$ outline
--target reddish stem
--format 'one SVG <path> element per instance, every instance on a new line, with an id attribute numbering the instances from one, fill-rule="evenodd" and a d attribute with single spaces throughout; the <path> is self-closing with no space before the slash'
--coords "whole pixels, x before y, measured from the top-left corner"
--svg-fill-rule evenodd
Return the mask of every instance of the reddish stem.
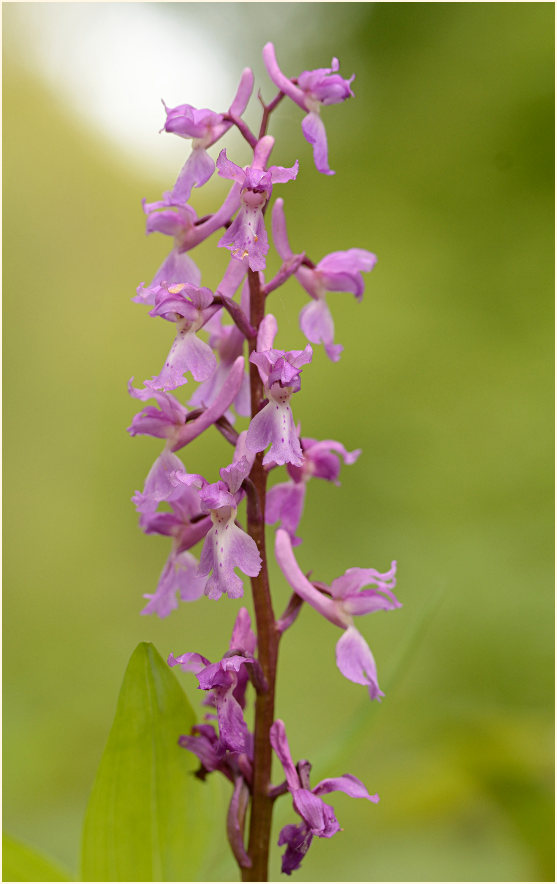
<path id="1" fill-rule="evenodd" d="M 263 137 L 267 132 L 269 118 L 271 114 L 286 95 L 280 91 L 275 98 L 271 101 L 269 105 L 265 105 L 260 94 L 258 96 L 263 107 L 263 112 L 259 135 L 259 139 Z"/>
<path id="2" fill-rule="evenodd" d="M 242 881 L 267 881 L 270 836 L 273 805 L 273 799 L 269 793 L 271 773 L 272 753 L 269 732 L 274 719 L 274 701 L 279 635 L 276 627 L 270 592 L 265 545 L 265 501 L 267 472 L 263 466 L 263 454 L 258 452 L 249 478 L 256 493 L 248 496 L 247 512 L 248 520 L 248 532 L 256 541 L 262 560 L 262 566 L 259 575 L 251 580 L 258 640 L 258 657 L 267 685 L 267 691 L 257 692 L 255 704 L 253 779 L 248 852 L 252 864 L 250 868 L 242 868 Z M 260 285 L 259 274 L 249 270 L 248 275 L 250 290 L 250 324 L 257 330 L 264 315 L 265 297 Z M 252 418 L 258 413 L 264 398 L 264 389 L 256 366 L 250 363 L 251 414 Z M 256 347 L 256 336 L 249 339 L 250 354 Z"/>

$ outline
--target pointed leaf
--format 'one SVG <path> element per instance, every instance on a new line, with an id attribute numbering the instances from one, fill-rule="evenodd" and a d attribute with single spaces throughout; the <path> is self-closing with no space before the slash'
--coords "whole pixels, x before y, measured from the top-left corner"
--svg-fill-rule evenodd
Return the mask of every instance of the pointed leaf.
<path id="1" fill-rule="evenodd" d="M 4 833 L 2 837 L 2 880 L 13 882 L 41 882 L 68 881 L 72 880 L 67 873 L 59 868 L 49 859 L 40 854 L 36 849 L 32 848 Z"/>
<path id="2" fill-rule="evenodd" d="M 140 643 L 134 652 L 127 667 L 119 697 L 114 721 L 96 778 L 85 818 L 82 851 L 82 879 L 88 881 L 194 881 L 204 858 L 212 832 L 209 804 L 213 790 L 211 784 L 199 781 L 192 775 L 198 762 L 191 754 L 177 745 L 179 736 L 189 732 L 194 722 L 194 714 L 175 676 L 151 643 Z"/>

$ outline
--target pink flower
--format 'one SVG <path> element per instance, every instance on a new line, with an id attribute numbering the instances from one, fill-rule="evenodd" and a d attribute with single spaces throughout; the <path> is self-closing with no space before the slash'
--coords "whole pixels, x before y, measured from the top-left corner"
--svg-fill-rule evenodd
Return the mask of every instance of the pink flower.
<path id="1" fill-rule="evenodd" d="M 251 354 L 250 361 L 257 365 L 269 401 L 250 422 L 246 439 L 246 446 L 249 451 L 255 452 L 262 451 L 271 443 L 271 447 L 263 459 L 264 466 L 271 463 L 279 465 L 290 463 L 296 466 L 303 466 L 303 456 L 290 405 L 290 397 L 301 388 L 300 372 L 303 366 L 312 360 L 312 349 L 308 344 L 303 351 L 284 351 L 273 349 L 272 345 L 277 329 L 276 318 L 271 314 L 267 314 L 260 325 L 257 342 L 257 350 Z"/>
<path id="2" fill-rule="evenodd" d="M 302 72 L 294 82 L 283 74 L 278 64 L 273 43 L 267 43 L 263 50 L 263 58 L 268 74 L 277 87 L 305 111 L 309 111 L 302 121 L 302 130 L 305 138 L 313 147 L 314 160 L 317 170 L 328 175 L 335 174 L 328 166 L 328 152 L 326 132 L 320 116 L 321 106 L 339 103 L 353 96 L 351 85 L 354 75 L 348 81 L 338 74 L 339 62 L 337 58 L 333 58 L 331 67 Z"/>
<path id="3" fill-rule="evenodd" d="M 353 617 L 381 610 L 391 610 L 401 606 L 392 591 L 395 585 L 396 562 L 392 562 L 390 570 L 384 574 L 372 569 L 351 568 L 333 581 L 330 587 L 323 587 L 326 595 L 311 583 L 301 570 L 294 556 L 289 534 L 281 528 L 276 532 L 275 549 L 276 559 L 286 579 L 294 591 L 327 619 L 345 631 L 336 646 L 336 663 L 342 674 L 351 681 L 366 685 L 371 699 L 378 699 L 384 695 L 378 685 L 376 665 L 372 654 L 365 640 L 353 625 Z M 363 588 L 372 585 L 372 590 Z"/>
<path id="4" fill-rule="evenodd" d="M 303 264 L 296 271 L 295 276 L 313 300 L 302 309 L 300 316 L 300 327 L 307 339 L 314 344 L 323 343 L 328 356 L 333 361 L 337 362 L 344 347 L 334 344 L 334 322 L 326 301 L 326 292 L 339 291 L 351 292 L 360 301 L 364 290 L 363 272 L 370 272 L 378 259 L 373 253 L 362 249 L 353 248 L 346 251 L 338 251 L 325 256 L 316 266 L 309 267 Z M 273 240 L 278 253 L 285 262 L 293 261 L 296 257 L 292 252 L 288 241 L 282 199 L 277 199 L 273 207 L 272 218 Z"/>
<path id="5" fill-rule="evenodd" d="M 201 186 L 207 182 L 214 172 L 215 164 L 206 150 L 222 137 L 232 125 L 231 121 L 225 120 L 223 115 L 207 109 L 197 109 L 186 103 L 170 109 L 163 103 L 166 113 L 165 131 L 178 135 L 183 138 L 192 139 L 193 149 L 180 173 L 170 196 L 174 205 L 185 205 L 190 197 L 192 188 Z M 241 116 L 247 106 L 253 87 L 253 72 L 247 67 L 243 72 L 235 98 L 228 112 L 235 116 Z"/>
<path id="6" fill-rule="evenodd" d="M 277 484 L 270 489 L 267 495 L 265 517 L 267 524 L 272 524 L 280 520 L 280 525 L 289 533 L 293 545 L 299 545 L 302 541 L 295 536 L 303 511 L 307 482 L 312 478 L 321 478 L 339 486 L 338 478 L 341 459 L 347 464 L 353 464 L 362 452 L 358 449 L 349 453 L 341 443 L 331 440 L 319 441 L 302 437 L 301 443 L 303 455 L 303 463 L 301 467 L 288 464 L 287 470 L 291 478 L 289 482 Z"/>
<path id="7" fill-rule="evenodd" d="M 216 359 L 209 345 L 197 338 L 196 333 L 210 317 L 206 310 L 213 301 L 213 293 L 208 289 L 186 284 L 162 288 L 156 297 L 154 309 L 150 311 L 150 316 L 160 316 L 168 321 L 175 322 L 177 327 L 177 334 L 161 373 L 147 382 L 152 390 L 170 391 L 188 382 L 183 376 L 186 371 L 190 371 L 196 381 L 206 380 L 216 368 Z"/>
<path id="8" fill-rule="evenodd" d="M 341 830 L 333 809 L 319 797 L 334 791 L 342 791 L 352 797 L 364 798 L 376 804 L 379 800 L 378 794 L 370 795 L 362 782 L 348 773 L 340 777 L 322 780 L 311 790 L 309 777 L 311 766 L 308 761 L 301 761 L 295 767 L 292 759 L 286 734 L 284 724 L 281 720 L 276 720 L 270 728 L 270 738 L 272 746 L 284 769 L 287 787 L 292 796 L 294 809 L 303 820 L 299 825 L 290 824 L 284 827 L 279 834 L 278 845 L 287 845 L 282 860 L 282 871 L 289 875 L 299 867 L 311 844 L 313 837 L 329 838 Z"/>
<path id="9" fill-rule="evenodd" d="M 220 470 L 221 480 L 210 485 L 202 476 L 194 475 L 176 474 L 177 483 L 197 487 L 203 510 L 211 516 L 212 526 L 207 535 L 204 543 L 197 574 L 201 577 L 209 577 L 205 587 L 205 594 L 212 599 L 219 599 L 224 593 L 231 598 L 240 598 L 243 594 L 243 581 L 235 574 L 235 568 L 239 568 L 246 575 L 252 577 L 257 576 L 261 568 L 261 558 L 255 540 L 235 524 L 238 502 L 237 493 L 250 468 L 249 463 L 245 457 Z"/>
<path id="10" fill-rule="evenodd" d="M 240 194 L 241 206 L 239 214 L 219 242 L 219 246 L 223 246 L 229 249 L 234 257 L 241 261 L 247 259 L 250 269 L 255 270 L 263 270 L 266 265 L 265 257 L 269 249 L 262 209 L 271 197 L 273 183 L 285 183 L 296 178 L 298 170 L 298 161 L 291 169 L 273 165 L 265 171 L 265 158 L 270 152 L 273 142 L 269 136 L 264 136 L 255 149 L 254 163 L 244 169 L 227 159 L 226 150 L 222 150 L 217 160 L 217 168 L 220 176 L 234 180 L 241 187 Z"/>
<path id="11" fill-rule="evenodd" d="M 178 657 L 170 654 L 167 663 L 172 667 L 178 665 L 185 671 L 194 672 L 197 676 L 201 690 L 210 691 L 209 704 L 216 707 L 219 727 L 221 748 L 234 752 L 242 752 L 252 756 L 252 737 L 248 730 L 243 714 L 248 677 L 246 665 L 259 666 L 254 656 L 256 644 L 256 637 L 251 628 L 250 616 L 246 608 L 241 608 L 236 617 L 228 652 L 221 660 L 213 664 L 208 659 L 197 653 L 185 653 Z M 216 746 L 191 741 L 184 742 L 182 737 L 182 744 L 193 751 L 197 751 L 198 745 L 204 752 L 204 756 L 199 755 L 203 763 L 208 762 L 207 769 L 215 769 L 224 759 Z M 212 743 L 210 733 L 205 735 Z M 210 748 L 213 752 L 206 752 Z"/>

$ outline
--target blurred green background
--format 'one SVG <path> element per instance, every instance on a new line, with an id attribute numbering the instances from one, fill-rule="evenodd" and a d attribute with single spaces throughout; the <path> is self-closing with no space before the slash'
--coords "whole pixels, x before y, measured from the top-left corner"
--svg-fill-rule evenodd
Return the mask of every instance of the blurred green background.
<path id="1" fill-rule="evenodd" d="M 334 178 L 318 175 L 300 130 L 300 111 L 285 101 L 273 119 L 276 164 L 301 163 L 299 180 L 282 188 L 292 246 L 317 260 L 330 251 L 358 246 L 380 256 L 360 305 L 347 293 L 329 296 L 344 354 L 336 366 L 318 349 L 294 406 L 305 434 L 364 449 L 358 464 L 343 470 L 341 488 L 313 482 L 301 528 L 300 564 L 326 582 L 353 565 L 382 568 L 398 559 L 400 611 L 358 621 L 374 652 L 385 700 L 371 706 L 365 689 L 343 680 L 333 660 L 338 630 L 305 609 L 281 648 L 277 714 L 285 720 L 294 756 L 314 760 L 314 780 L 351 771 L 382 796 L 378 807 L 333 795 L 343 833 L 314 843 L 296 879 L 310 881 L 553 880 L 553 573 L 552 569 L 553 285 L 553 5 L 544 3 L 100 4 L 4 4 L 4 826 L 76 871 L 83 811 L 109 729 L 125 664 L 138 641 L 153 641 L 163 656 L 195 649 L 213 659 L 225 650 L 237 605 L 226 600 L 183 605 L 167 620 L 139 617 L 143 593 L 152 592 L 169 547 L 166 539 L 141 535 L 130 500 L 160 449 L 158 441 L 125 434 L 137 404 L 128 398 L 125 382 L 157 373 L 169 343 L 169 328 L 129 301 L 139 281 L 150 279 L 169 248 L 165 237 L 144 238 L 140 198 L 155 199 L 171 185 L 189 149 L 185 142 L 156 134 L 164 118 L 157 99 L 225 108 L 244 65 L 252 66 L 266 98 L 273 94 L 259 57 L 264 42 L 273 38 L 281 66 L 291 76 L 339 57 L 343 75 L 356 73 L 354 101 L 324 110 Z M 304 346 L 296 317 L 306 298 L 293 280 L 272 298 L 283 348 Z M 231 456 L 223 439 L 212 431 L 181 452 L 188 470 L 212 476 Z M 206 881 L 237 878 L 224 841 L 225 786 L 215 812 L 215 850 L 204 872 Z M 215 287 L 227 260 L 212 240 L 199 251 L 204 284 Z M 200 215 L 212 210 L 228 186 L 215 178 L 193 201 Z M 288 798 L 277 805 L 275 832 L 294 817 Z M 279 610 L 289 594 L 274 566 L 273 587 Z M 240 164 L 249 160 L 240 142 L 232 137 L 228 153 Z M 183 685 L 199 709 L 194 678 L 182 675 Z M 274 848 L 272 878 L 280 878 L 280 852 Z"/>

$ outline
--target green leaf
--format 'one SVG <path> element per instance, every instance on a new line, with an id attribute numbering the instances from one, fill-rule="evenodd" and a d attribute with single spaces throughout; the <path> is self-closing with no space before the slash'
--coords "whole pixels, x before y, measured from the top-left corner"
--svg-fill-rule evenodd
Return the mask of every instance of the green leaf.
<path id="1" fill-rule="evenodd" d="M 72 880 L 65 871 L 60 870 L 57 865 L 34 849 L 4 833 L 2 837 L 2 880 L 6 882 L 33 882 L 68 881 Z"/>
<path id="2" fill-rule="evenodd" d="M 151 643 L 140 643 L 130 659 L 121 688 L 114 721 L 92 791 L 85 819 L 82 850 L 82 879 L 86 881 L 195 881 L 212 836 L 210 800 L 213 793 L 211 784 L 201 782 L 191 774 L 198 765 L 194 755 L 176 745 L 179 735 L 189 732 L 195 720 L 193 711 L 175 676 Z"/>

